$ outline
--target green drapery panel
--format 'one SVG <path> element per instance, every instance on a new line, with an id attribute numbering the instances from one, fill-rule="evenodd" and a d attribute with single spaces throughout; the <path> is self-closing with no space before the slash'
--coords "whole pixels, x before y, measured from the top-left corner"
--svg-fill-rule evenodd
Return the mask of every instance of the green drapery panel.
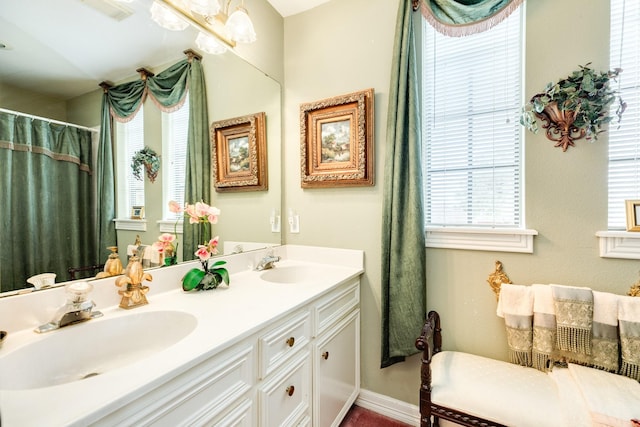
<path id="1" fill-rule="evenodd" d="M 144 79 L 112 87 L 105 90 L 103 110 L 103 129 L 111 129 L 110 135 L 104 135 L 105 138 L 113 139 L 111 116 L 117 121 L 126 122 L 133 118 L 148 95 L 163 112 L 171 112 L 180 108 L 184 102 L 188 90 L 190 112 L 187 145 L 187 156 L 185 190 L 185 202 L 192 204 L 201 200 L 210 204 L 210 153 L 207 105 L 203 70 L 199 58 L 195 56 L 178 62 L 155 76 L 148 75 Z M 194 259 L 198 243 L 197 228 L 185 221 L 183 227 L 183 260 Z M 110 111 L 110 115 L 104 113 L 104 111 Z"/>
<path id="2" fill-rule="evenodd" d="M 189 98 L 190 116 L 188 134 L 188 144 L 186 164 L 185 199 L 188 203 L 194 203 L 201 200 L 211 205 L 211 176 L 210 172 L 211 152 L 209 137 L 207 105 L 204 76 L 200 61 L 193 61 L 188 78 L 188 83 L 191 89 Z M 198 245 L 211 238 L 211 227 L 206 227 L 210 236 L 199 236 L 199 228 L 187 221 L 183 221 L 183 260 L 190 260 L 195 258 L 194 254 Z"/>
<path id="3" fill-rule="evenodd" d="M 109 118 L 110 117 L 106 97 L 103 96 L 101 112 L 101 119 L 100 136 L 97 157 L 96 195 L 98 208 L 96 249 L 97 253 L 101 255 L 102 263 L 106 259 L 105 254 L 110 252 L 107 248 L 111 246 L 117 246 L 117 236 L 113 220 L 116 216 L 116 205 L 115 196 L 116 192 L 115 171 L 113 149 L 113 124 Z"/>
<path id="4" fill-rule="evenodd" d="M 397 18 L 395 42 L 393 55 L 388 112 L 384 183 L 382 230 L 382 349 L 381 366 L 385 367 L 403 360 L 407 356 L 417 352 L 414 343 L 426 317 L 426 268 L 424 216 L 421 165 L 421 137 L 417 69 L 414 31 L 412 19 L 412 4 L 408 1 L 401 1 Z"/>
<path id="5" fill-rule="evenodd" d="M 24 288 L 28 277 L 45 272 L 57 273 L 56 281 L 68 281 L 67 268 L 97 264 L 99 255 L 95 250 L 96 228 L 96 215 L 94 209 L 95 194 L 93 190 L 91 163 L 92 151 L 92 132 L 76 127 L 9 113 L 0 112 L 0 227 L 0 290 L 7 291 Z"/>
<path id="6" fill-rule="evenodd" d="M 507 17 L 521 4 L 524 0 L 413 0 L 418 2 L 421 11 L 426 20 L 440 33 L 450 36 L 464 36 L 485 31 L 499 23 Z"/>

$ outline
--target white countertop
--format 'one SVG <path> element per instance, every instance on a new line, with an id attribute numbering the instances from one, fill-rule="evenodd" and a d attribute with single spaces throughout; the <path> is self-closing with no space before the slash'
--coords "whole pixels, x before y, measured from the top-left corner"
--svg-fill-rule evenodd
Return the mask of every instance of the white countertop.
<path id="1" fill-rule="evenodd" d="M 257 331 L 265 325 L 328 292 L 336 286 L 363 273 L 363 251 L 295 246 L 280 246 L 274 251 L 283 258 L 275 268 L 304 264 L 318 264 L 324 270 L 321 276 L 306 279 L 304 284 L 269 283 L 259 278 L 261 273 L 248 268 L 261 253 L 239 254 L 226 257 L 231 275 L 231 286 L 221 285 L 218 289 L 198 292 L 182 292 L 180 279 L 185 272 L 200 263 L 185 264 L 150 271 L 154 277 L 152 283 L 146 283 L 151 289 L 147 296 L 150 304 L 130 310 L 117 308 L 118 294 L 112 278 L 94 282 L 94 300 L 105 299 L 116 302 L 112 304 L 97 304 L 105 316 L 88 322 L 100 322 L 120 316 L 151 311 L 175 310 L 190 313 L 198 319 L 198 324 L 190 334 L 175 344 L 153 355 L 112 371 L 79 381 L 43 388 L 24 390 L 0 390 L 0 413 L 2 427 L 87 425 L 149 390 L 185 371 L 194 364 L 204 360 Z M 48 311 L 38 307 L 38 303 L 59 299 L 62 295 L 40 296 L 48 291 L 14 297 L 0 302 L 0 324 L 4 321 L 25 328 L 11 330 L 4 345 L 0 350 L 0 364 L 2 356 L 38 340 L 46 339 L 59 331 L 36 335 L 32 328 L 51 319 L 42 315 L 43 311 L 53 312 L 61 304 L 54 304 Z M 19 321 L 8 316 L 8 311 L 24 319 Z M 132 325 L 132 333 L 144 333 Z M 84 327 L 82 323 L 62 329 Z"/>

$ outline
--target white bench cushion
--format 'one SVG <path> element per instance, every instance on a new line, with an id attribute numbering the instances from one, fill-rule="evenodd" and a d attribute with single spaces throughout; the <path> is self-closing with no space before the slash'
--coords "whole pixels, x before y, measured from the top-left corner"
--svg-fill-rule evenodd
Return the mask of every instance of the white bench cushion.
<path id="1" fill-rule="evenodd" d="M 566 427 L 558 391 L 554 381 L 550 376 L 535 369 L 461 352 L 444 351 L 434 355 L 431 362 L 432 376 L 432 402 L 447 407 L 509 426 L 526 427 Z"/>
<path id="2" fill-rule="evenodd" d="M 587 404 L 594 426 L 604 426 L 627 427 L 631 426 L 630 419 L 640 419 L 640 383 L 628 377 L 578 365 L 569 364 L 569 369 Z"/>

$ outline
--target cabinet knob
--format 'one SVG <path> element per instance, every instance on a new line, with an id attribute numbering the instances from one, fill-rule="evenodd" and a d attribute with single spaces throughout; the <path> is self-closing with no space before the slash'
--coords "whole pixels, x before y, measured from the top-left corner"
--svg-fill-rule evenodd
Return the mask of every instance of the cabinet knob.
<path id="1" fill-rule="evenodd" d="M 329 352 L 327 351 L 326 351 L 322 353 L 322 357 L 324 360 L 328 360 L 329 356 Z"/>
<path id="2" fill-rule="evenodd" d="M 293 347 L 295 342 L 295 338 L 293 337 L 291 337 L 286 340 L 286 344 L 290 347 Z"/>
<path id="3" fill-rule="evenodd" d="M 295 388 L 293 385 L 289 385 L 291 386 L 287 387 L 286 392 L 288 396 L 292 396 L 294 394 Z"/>

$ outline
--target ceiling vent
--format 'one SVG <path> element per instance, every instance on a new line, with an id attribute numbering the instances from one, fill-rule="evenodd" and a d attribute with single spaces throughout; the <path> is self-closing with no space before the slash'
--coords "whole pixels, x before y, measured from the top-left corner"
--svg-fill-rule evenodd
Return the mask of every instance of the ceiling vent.
<path id="1" fill-rule="evenodd" d="M 114 0 L 79 0 L 80 2 L 105 15 L 117 21 L 121 21 L 126 18 L 132 15 L 134 11 L 126 6 L 122 3 Z"/>

